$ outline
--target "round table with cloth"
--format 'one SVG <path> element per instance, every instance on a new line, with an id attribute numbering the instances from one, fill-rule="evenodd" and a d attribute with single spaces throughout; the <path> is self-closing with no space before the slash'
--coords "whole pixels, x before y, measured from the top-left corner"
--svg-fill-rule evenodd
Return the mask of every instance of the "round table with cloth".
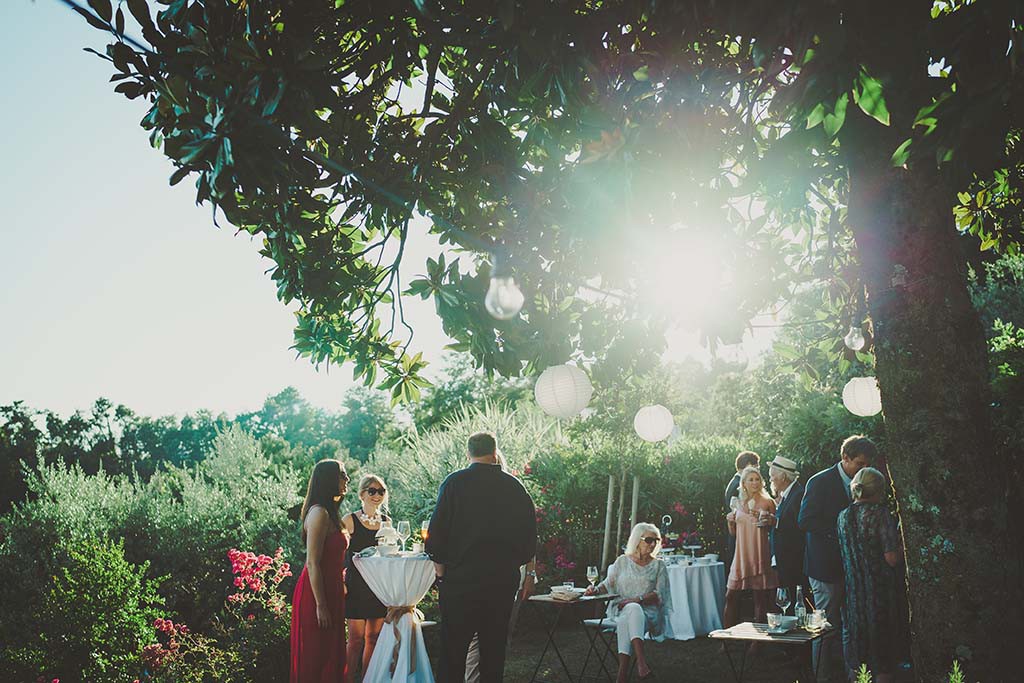
<path id="1" fill-rule="evenodd" d="M 371 683 L 433 683 L 434 679 L 419 623 L 422 617 L 415 607 L 434 583 L 435 576 L 434 565 L 427 556 L 421 554 L 416 556 L 368 557 L 355 557 L 354 562 L 370 589 L 388 609 L 388 615 L 362 681 Z"/>
<path id="2" fill-rule="evenodd" d="M 689 640 L 722 628 L 722 616 L 726 586 L 725 567 L 723 562 L 687 565 L 678 564 L 668 567 L 669 586 L 672 598 L 672 610 L 668 613 L 665 637 L 679 640 Z"/>

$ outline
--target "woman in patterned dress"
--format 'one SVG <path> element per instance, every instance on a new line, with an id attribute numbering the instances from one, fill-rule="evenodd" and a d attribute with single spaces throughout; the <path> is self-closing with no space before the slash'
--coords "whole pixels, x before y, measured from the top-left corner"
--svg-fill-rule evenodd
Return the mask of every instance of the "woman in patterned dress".
<path id="1" fill-rule="evenodd" d="M 845 577 L 845 610 L 843 618 L 844 655 L 847 668 L 854 677 L 861 664 L 866 664 L 877 683 L 891 682 L 897 662 L 900 627 L 898 591 L 900 587 L 900 577 L 896 569 L 903 562 L 902 541 L 895 521 L 887 506 L 887 482 L 879 470 L 867 466 L 856 474 L 851 482 L 852 504 L 838 515 L 837 530 Z"/>
<path id="2" fill-rule="evenodd" d="M 626 683 L 629 674 L 631 649 L 635 651 L 638 677 L 642 680 L 650 677 L 653 673 L 646 659 L 643 644 L 645 633 L 657 636 L 663 634 L 667 613 L 672 607 L 666 564 L 657 557 L 661 544 L 660 532 L 655 525 L 640 522 L 632 530 L 624 554 L 618 557 L 609 569 L 607 578 L 595 588 L 586 590 L 588 595 L 610 592 L 618 594 L 621 598 L 608 604 L 607 619 L 616 623 L 619 659 L 617 683 Z"/>

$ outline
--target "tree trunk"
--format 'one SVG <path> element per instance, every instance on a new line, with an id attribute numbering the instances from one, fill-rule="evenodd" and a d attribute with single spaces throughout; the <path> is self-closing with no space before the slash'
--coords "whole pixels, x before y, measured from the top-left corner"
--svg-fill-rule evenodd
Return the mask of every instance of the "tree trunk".
<path id="1" fill-rule="evenodd" d="M 881 140 L 850 159 L 849 215 L 868 292 L 869 311 L 874 327 L 874 349 L 885 423 L 884 453 L 896 494 L 907 559 L 907 586 L 911 612 L 912 650 L 917 680 L 943 682 L 954 658 L 962 659 L 971 680 L 989 683 L 1010 677 L 1011 639 L 1022 632 L 1019 564 L 1017 560 L 1020 546 L 1007 535 L 1007 467 L 993 447 L 988 411 L 988 378 L 984 334 L 966 288 L 965 269 L 956 244 L 957 237 L 950 208 L 953 193 L 942 176 L 925 161 L 911 169 L 890 167 L 891 147 Z"/>

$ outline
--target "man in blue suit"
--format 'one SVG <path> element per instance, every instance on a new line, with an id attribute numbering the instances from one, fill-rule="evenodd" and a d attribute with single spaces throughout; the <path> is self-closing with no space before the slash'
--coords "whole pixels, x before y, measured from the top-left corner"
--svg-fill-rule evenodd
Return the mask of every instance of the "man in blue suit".
<path id="1" fill-rule="evenodd" d="M 778 455 L 769 465 L 769 475 L 772 491 L 776 497 L 776 524 L 770 531 L 770 539 L 772 552 L 772 561 L 778 574 L 780 587 L 790 590 L 790 598 L 795 600 L 796 588 L 807 584 L 804 572 L 805 534 L 798 526 L 798 517 L 804 493 L 804 486 L 798 481 L 799 473 L 796 461 Z"/>
<path id="2" fill-rule="evenodd" d="M 827 620 L 836 628 L 842 629 L 841 605 L 843 601 L 844 579 L 837 533 L 837 517 L 852 501 L 850 487 L 854 475 L 864 467 L 869 466 L 877 459 L 877 446 L 869 439 L 861 434 L 846 438 L 841 447 L 841 459 L 839 463 L 814 475 L 807 482 L 798 517 L 798 525 L 806 534 L 806 544 L 804 570 L 812 588 L 816 608 L 825 610 Z M 820 652 L 822 640 L 815 641 L 813 655 L 815 663 L 824 655 L 826 662 L 819 670 L 825 672 L 830 662 L 841 661 L 841 653 L 834 637 L 825 641 L 826 652 Z"/>

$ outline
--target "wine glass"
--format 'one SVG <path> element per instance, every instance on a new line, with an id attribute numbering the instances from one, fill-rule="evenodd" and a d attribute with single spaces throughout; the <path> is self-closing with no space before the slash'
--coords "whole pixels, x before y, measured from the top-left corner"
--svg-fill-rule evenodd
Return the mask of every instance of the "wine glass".
<path id="1" fill-rule="evenodd" d="M 429 521 L 422 521 L 420 527 L 420 531 L 421 541 L 425 544 L 427 540 L 428 536 L 429 525 Z"/>
<path id="2" fill-rule="evenodd" d="M 396 530 L 399 537 L 402 543 L 402 549 L 404 552 L 404 544 L 411 534 L 410 522 L 406 521 L 399 521 Z"/>
<path id="3" fill-rule="evenodd" d="M 596 566 L 588 566 L 586 576 L 589 583 L 592 590 L 596 582 L 599 577 L 599 573 Z"/>
<path id="4" fill-rule="evenodd" d="M 729 505 L 731 511 L 735 512 L 739 509 L 740 505 L 738 496 L 733 496 L 730 498 Z"/>
<path id="5" fill-rule="evenodd" d="M 781 587 L 777 589 L 776 598 L 776 603 L 780 609 L 781 614 L 785 615 L 792 602 L 789 589 Z"/>

